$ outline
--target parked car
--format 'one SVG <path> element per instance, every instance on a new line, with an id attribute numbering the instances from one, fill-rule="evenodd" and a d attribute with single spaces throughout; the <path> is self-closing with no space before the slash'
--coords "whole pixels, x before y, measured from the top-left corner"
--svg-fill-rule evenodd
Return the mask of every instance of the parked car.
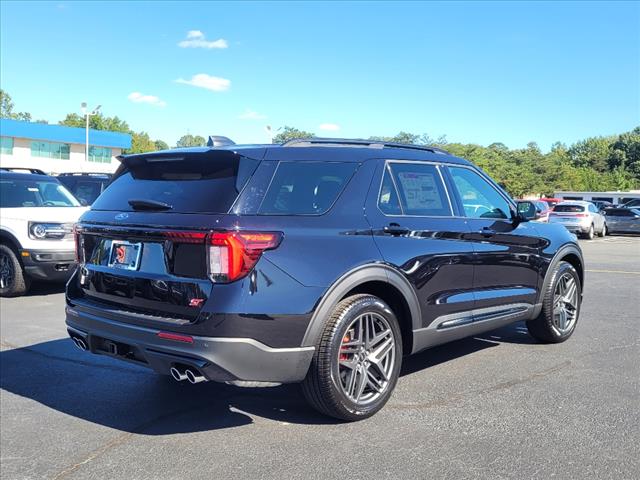
<path id="1" fill-rule="evenodd" d="M 110 182 L 112 175 L 107 173 L 95 173 L 79 172 L 77 173 L 65 173 L 59 174 L 57 178 L 62 184 L 66 186 L 83 205 L 91 205 L 102 192 Z"/>
<path id="2" fill-rule="evenodd" d="M 535 209 L 535 216 L 530 220 L 541 222 L 548 222 L 548 215 L 551 210 L 549 206 L 546 202 L 538 200 L 531 200 L 530 202 L 534 205 Z M 526 210 L 529 201 L 525 200 L 517 200 L 517 202 L 521 204 Z"/>
<path id="3" fill-rule="evenodd" d="M 75 267 L 75 249 L 73 237 L 73 225 L 85 210 L 71 193 L 53 177 L 45 175 L 40 170 L 20 169 L 30 173 L 18 173 L 9 169 L 0 169 L 0 296 L 4 297 L 22 295 L 28 290 L 32 280 L 67 281 Z"/>
<path id="4" fill-rule="evenodd" d="M 640 199 L 632 199 L 620 206 L 623 208 L 640 208 Z"/>
<path id="5" fill-rule="evenodd" d="M 606 218 L 608 230 L 611 233 L 640 233 L 640 208 L 609 208 L 604 211 L 603 214 Z"/>
<path id="6" fill-rule="evenodd" d="M 140 364 L 180 381 L 195 383 L 211 380 L 241 385 L 301 382 L 305 397 L 318 411 L 347 421 L 370 417 L 386 403 L 397 383 L 403 357 L 436 345 L 524 320 L 531 335 L 542 342 L 559 343 L 571 337 L 579 317 L 584 275 L 582 252 L 573 235 L 560 225 L 527 222 L 536 212 L 531 201 L 518 205 L 479 168 L 440 149 L 366 141 L 315 139 L 291 141 L 283 145 L 206 147 L 125 156 L 114 180 L 80 220 L 77 237 L 80 266 L 67 285 L 66 325 L 70 336 L 80 349 Z"/>
<path id="7" fill-rule="evenodd" d="M 601 200 L 593 200 L 590 202 L 595 205 L 599 212 L 601 212 L 608 208 L 614 207 L 614 204 L 612 202 Z"/>
<path id="8" fill-rule="evenodd" d="M 551 208 L 552 208 L 559 203 L 563 202 L 562 198 L 547 197 L 543 197 L 538 200 L 546 202 Z"/>
<path id="9" fill-rule="evenodd" d="M 549 216 L 549 223 L 559 223 L 563 225 L 570 231 L 583 236 L 589 239 L 593 239 L 596 233 L 603 238 L 607 232 L 607 223 L 604 216 L 601 214 L 593 203 L 584 201 L 568 201 L 557 204 L 553 209 Z"/>

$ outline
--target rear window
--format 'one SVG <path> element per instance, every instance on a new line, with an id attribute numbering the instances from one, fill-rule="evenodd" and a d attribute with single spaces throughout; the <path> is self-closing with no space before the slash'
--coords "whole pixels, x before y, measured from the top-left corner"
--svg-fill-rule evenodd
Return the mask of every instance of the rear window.
<path id="1" fill-rule="evenodd" d="M 4 178 L 0 180 L 0 208 L 41 207 L 76 207 L 81 205 L 66 188 L 58 182 L 54 180 L 44 180 L 40 181 L 28 179 L 8 179 Z"/>
<path id="2" fill-rule="evenodd" d="M 622 208 L 620 209 L 612 208 L 614 209 L 607 209 L 605 210 L 605 214 L 609 216 L 615 216 L 632 217 L 637 214 L 635 210 Z"/>
<path id="3" fill-rule="evenodd" d="M 93 210 L 133 211 L 128 200 L 150 200 L 171 205 L 169 212 L 180 213 L 227 213 L 245 184 L 257 167 L 259 161 L 242 156 L 230 151 L 193 152 L 183 156 L 154 156 L 125 159 L 126 168 L 104 191 L 91 206 Z"/>
<path id="4" fill-rule="evenodd" d="M 350 162 L 280 162 L 258 212 L 263 215 L 317 215 L 325 213 L 334 203 L 357 168 L 358 164 Z"/>
<path id="5" fill-rule="evenodd" d="M 576 205 L 556 205 L 553 209 L 554 212 L 576 213 L 584 212 L 585 211 L 585 207 L 584 206 Z"/>

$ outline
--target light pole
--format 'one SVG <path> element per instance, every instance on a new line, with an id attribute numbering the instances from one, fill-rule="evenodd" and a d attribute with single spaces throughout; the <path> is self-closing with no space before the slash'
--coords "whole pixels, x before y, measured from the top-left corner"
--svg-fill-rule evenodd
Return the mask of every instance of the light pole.
<path id="1" fill-rule="evenodd" d="M 89 120 L 91 115 L 97 115 L 102 105 L 99 105 L 92 110 L 94 111 L 88 112 L 87 109 L 87 103 L 82 101 L 81 106 L 82 113 L 85 117 L 86 121 L 85 149 L 85 162 L 89 162 Z"/>

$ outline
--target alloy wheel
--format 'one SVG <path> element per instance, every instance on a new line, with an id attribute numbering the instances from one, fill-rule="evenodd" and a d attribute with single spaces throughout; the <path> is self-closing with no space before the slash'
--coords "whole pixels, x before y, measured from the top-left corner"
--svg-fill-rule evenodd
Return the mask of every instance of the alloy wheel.
<path id="1" fill-rule="evenodd" d="M 342 339 L 338 355 L 338 383 L 345 395 L 352 401 L 361 406 L 375 401 L 387 390 L 396 360 L 396 353 L 395 338 L 389 322 L 381 315 L 374 313 L 366 313 L 357 317 L 348 327 Z"/>
<path id="2" fill-rule="evenodd" d="M 13 283 L 15 276 L 14 268 L 12 260 L 8 255 L 4 253 L 0 253 L 0 288 L 4 289 L 10 287 Z"/>
<path id="3" fill-rule="evenodd" d="M 571 331 L 574 326 L 577 319 L 579 296 L 577 283 L 574 277 L 568 273 L 564 273 L 557 282 L 554 292 L 553 317 L 552 322 L 552 327 L 559 335 L 563 335 Z"/>

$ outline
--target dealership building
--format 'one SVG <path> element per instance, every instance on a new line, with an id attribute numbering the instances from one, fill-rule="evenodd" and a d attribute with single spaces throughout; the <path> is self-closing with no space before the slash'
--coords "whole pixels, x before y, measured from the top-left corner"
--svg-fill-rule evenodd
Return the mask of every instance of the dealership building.
<path id="1" fill-rule="evenodd" d="M 89 147 L 88 158 L 85 158 L 86 129 L 5 119 L 0 119 L 0 167 L 36 168 L 49 173 L 80 172 L 98 172 L 113 173 L 120 164 L 116 158 L 123 150 L 131 147 L 131 135 L 124 133 L 89 129 Z"/>

